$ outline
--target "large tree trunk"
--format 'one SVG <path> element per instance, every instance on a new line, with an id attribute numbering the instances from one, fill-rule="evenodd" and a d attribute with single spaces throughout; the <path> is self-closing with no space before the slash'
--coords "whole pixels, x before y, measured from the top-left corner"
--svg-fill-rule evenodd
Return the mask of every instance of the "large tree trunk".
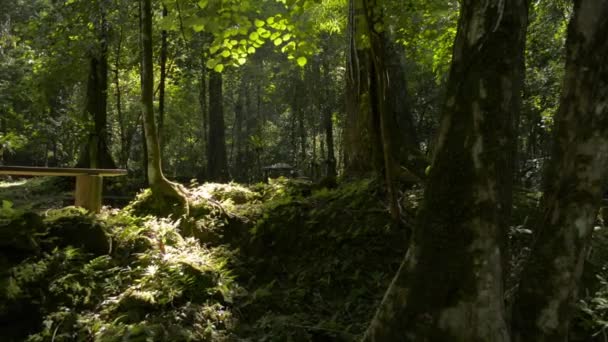
<path id="1" fill-rule="evenodd" d="M 392 129 L 396 124 L 395 119 L 391 114 L 391 107 L 388 97 L 399 95 L 395 92 L 390 90 L 388 69 L 385 63 L 385 48 L 383 39 L 376 29 L 382 22 L 382 8 L 375 0 L 351 0 L 349 14 L 350 35 L 351 35 L 349 62 L 347 64 L 347 91 L 350 97 L 349 102 L 353 102 L 348 109 L 347 121 L 348 157 L 347 173 L 354 174 L 373 171 L 378 176 L 384 179 L 387 190 L 390 210 L 394 223 L 398 223 L 400 219 L 400 210 L 397 202 L 396 183 L 396 176 L 399 170 L 399 157 L 396 152 L 397 138 L 402 135 Z M 361 48 L 356 42 L 364 36 L 368 36 L 370 46 Z"/>
<path id="2" fill-rule="evenodd" d="M 209 128 L 207 152 L 208 156 L 207 160 L 208 164 L 208 176 L 211 181 L 223 182 L 229 180 L 227 161 L 225 137 L 225 131 L 223 105 L 222 78 L 222 74 L 214 71 L 211 71 L 209 79 Z"/>
<path id="3" fill-rule="evenodd" d="M 384 31 L 380 35 L 381 40 L 385 54 L 385 66 L 388 77 L 387 82 L 388 82 L 386 98 L 387 105 L 387 109 L 386 117 L 388 122 L 389 136 L 392 141 L 392 145 L 395 146 L 393 153 L 396 157 L 400 165 L 405 167 L 414 175 L 404 175 L 407 176 L 414 176 L 420 178 L 424 178 L 424 171 L 428 164 L 426 159 L 420 150 L 419 142 L 414 121 L 408 100 L 407 81 L 405 68 L 406 64 L 403 46 L 394 41 L 388 31 Z"/>
<path id="4" fill-rule="evenodd" d="M 403 53 L 393 41 L 386 29 L 382 32 L 376 31 L 377 27 L 384 27 L 383 18 L 384 9 L 381 3 L 374 0 L 350 0 L 349 11 L 349 28 L 350 48 L 347 66 L 347 117 L 345 131 L 345 151 L 346 173 L 353 175 L 374 172 L 385 177 L 388 183 L 390 179 L 416 182 L 420 180 L 427 163 L 419 149 L 415 126 L 407 101 L 407 86 Z M 370 42 L 369 46 L 358 46 L 357 41 L 366 39 Z M 386 172 L 393 174 L 388 179 Z"/>
<path id="5" fill-rule="evenodd" d="M 510 195 L 505 185 L 512 180 L 509 163 L 513 131 L 512 115 L 519 107 L 525 34 L 527 21 L 527 5 L 525 0 L 491 0 L 483 2 L 463 0 L 447 90 L 446 103 L 436 151 L 417 224 L 408 252 L 365 335 L 364 341 L 509 341 L 503 298 L 501 242 L 505 235 L 504 206 Z"/>
<path id="6" fill-rule="evenodd" d="M 163 174 L 160 147 L 154 115 L 153 102 L 154 82 L 153 78 L 152 33 L 152 23 L 151 0 L 143 0 L 140 14 L 142 26 L 141 32 L 142 56 L 141 78 L 142 86 L 142 97 L 141 97 L 147 160 L 147 173 L 148 181 L 155 199 L 156 205 L 161 212 L 169 212 L 171 207 L 167 201 L 176 201 L 184 206 L 186 214 L 188 210 L 187 201 L 183 192 L 177 185 L 168 181 Z"/>
<path id="7" fill-rule="evenodd" d="M 369 73 L 370 65 L 369 48 L 362 49 L 357 44 L 357 37 L 362 34 L 358 18 L 362 17 L 361 0 L 350 0 L 348 21 L 349 31 L 349 50 L 347 55 L 346 76 L 346 118 L 343 143 L 346 175 L 357 176 L 368 174 L 381 170 L 382 160 L 380 156 L 380 137 L 374 124 L 370 107 L 369 90 Z"/>
<path id="8" fill-rule="evenodd" d="M 93 130 L 89 135 L 87 145 L 80 157 L 78 167 L 104 168 L 117 168 L 108 149 L 107 118 L 107 101 L 108 79 L 108 24 L 105 17 L 105 9 L 100 6 L 100 18 L 97 26 L 99 43 L 98 50 L 91 53 L 89 74 L 87 83 L 86 106 L 85 110 L 91 117 L 94 123 Z"/>
<path id="9" fill-rule="evenodd" d="M 524 271 L 515 307 L 514 324 L 517 341 L 567 341 L 569 325 L 577 294 L 578 285 L 583 269 L 585 255 L 600 201 L 608 158 L 608 39 L 608 1 L 590 0 L 575 1 L 575 10 L 568 29 L 566 72 L 559 110 L 555 118 L 555 141 L 546 179 L 544 196 L 541 203 L 542 215 L 535 230 L 536 236 L 531 258 Z"/>

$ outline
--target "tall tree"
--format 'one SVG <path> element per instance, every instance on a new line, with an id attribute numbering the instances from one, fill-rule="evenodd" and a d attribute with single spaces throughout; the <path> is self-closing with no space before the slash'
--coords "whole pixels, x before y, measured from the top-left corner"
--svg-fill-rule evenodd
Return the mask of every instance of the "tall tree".
<path id="1" fill-rule="evenodd" d="M 86 147 L 82 152 L 77 166 L 81 167 L 104 168 L 115 168 L 116 166 L 109 151 L 108 144 L 107 109 L 108 73 L 108 52 L 109 30 L 109 24 L 106 17 L 107 10 L 105 1 L 97 1 L 98 15 L 95 27 L 98 42 L 90 53 L 89 62 L 89 72 L 87 84 L 86 101 L 85 112 L 90 115 L 93 122 L 93 126 L 92 131 L 89 135 Z"/>
<path id="2" fill-rule="evenodd" d="M 566 70 L 559 111 L 555 117 L 554 146 L 545 181 L 545 190 L 541 203 L 542 213 L 535 231 L 536 235 L 531 257 L 522 277 L 514 313 L 515 341 L 567 341 L 569 325 L 583 268 L 585 256 L 602 193 L 608 159 L 608 39 L 608 0 L 580 0 L 575 2 L 574 13 L 568 28 Z"/>
<path id="3" fill-rule="evenodd" d="M 228 172 L 226 148 L 223 100 L 223 88 L 222 73 L 211 71 L 209 77 L 209 126 L 207 150 L 208 173 L 207 175 L 210 180 L 219 182 L 228 180 L 229 176 Z"/>
<path id="4" fill-rule="evenodd" d="M 143 121 L 146 146 L 147 164 L 147 175 L 149 184 L 156 203 L 156 207 L 160 210 L 170 212 L 170 206 L 166 201 L 175 201 L 184 206 L 186 213 L 188 209 L 187 199 L 181 189 L 175 184 L 168 181 L 163 174 L 161 158 L 160 147 L 154 115 L 153 96 L 154 89 L 153 70 L 152 27 L 152 19 L 151 0 L 142 0 L 140 13 L 141 23 L 141 39 L 142 49 L 141 76 L 142 90 L 141 101 L 143 113 Z"/>
<path id="5" fill-rule="evenodd" d="M 158 129 L 159 143 L 161 147 L 161 153 L 163 150 L 163 137 L 165 117 L 165 89 L 166 87 L 168 48 L 167 31 L 162 29 L 161 34 L 160 68 L 159 92 L 158 123 Z M 167 18 L 168 12 L 167 8 L 164 4 L 162 7 L 162 14 L 163 18 Z"/>
<path id="6" fill-rule="evenodd" d="M 323 125 L 324 126 L 327 152 L 326 160 L 325 162 L 326 166 L 325 175 L 329 178 L 335 178 L 337 174 L 336 165 L 337 164 L 334 149 L 334 136 L 333 132 L 334 128 L 333 126 L 331 102 L 334 95 L 331 90 L 331 77 L 329 63 L 326 59 L 324 59 L 323 66 L 323 82 L 325 86 L 325 99 L 322 105 Z"/>
<path id="7" fill-rule="evenodd" d="M 398 159 L 394 153 L 394 136 L 391 136 L 388 101 L 389 89 L 389 82 L 385 60 L 385 47 L 378 28 L 383 24 L 382 7 L 374 0 L 351 0 L 349 6 L 350 48 L 347 66 L 347 89 L 349 106 L 348 110 L 347 139 L 346 145 L 349 149 L 347 155 L 347 171 L 352 174 L 374 172 L 385 180 L 388 193 L 391 214 L 393 221 L 398 222 L 400 218 L 400 214 L 395 185 L 395 177 L 398 167 Z"/>
<path id="8" fill-rule="evenodd" d="M 505 235 L 507 209 L 504 204 L 510 202 L 511 155 L 513 136 L 513 112 L 518 110 L 522 83 L 522 64 L 527 18 L 527 4 L 525 0 L 493 0 L 482 2 L 471 0 L 463 0 L 447 89 L 446 100 L 438 142 L 417 224 L 407 253 L 364 337 L 364 341 L 510 341 L 503 301 L 501 242 Z"/>

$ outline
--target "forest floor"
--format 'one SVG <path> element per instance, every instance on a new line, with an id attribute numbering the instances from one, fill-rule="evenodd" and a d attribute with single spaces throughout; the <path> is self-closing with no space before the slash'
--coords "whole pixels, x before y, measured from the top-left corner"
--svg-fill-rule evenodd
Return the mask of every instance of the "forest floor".
<path id="1" fill-rule="evenodd" d="M 34 178 L 27 181 L 0 182 L 0 306 L 0 337 L 5 341 L 352 341 L 362 334 L 392 277 L 404 256 L 409 228 L 391 226 L 381 186 L 372 180 L 360 180 L 329 189 L 304 182 L 283 179 L 247 186 L 236 184 L 191 184 L 188 188 L 192 205 L 189 218 L 160 218 L 150 214 L 145 205 L 149 192 L 145 191 L 122 209 L 105 207 L 100 215 L 91 215 L 78 208 L 64 206 L 71 201 L 70 184 L 53 178 Z M 595 282 L 594 294 L 581 304 L 576 332 L 582 337 L 604 329 L 594 322 L 608 315 L 608 310 L 596 303 L 599 298 L 608 297 L 608 285 Z M 536 204 L 538 194 L 521 191 L 516 196 L 514 231 L 527 234 L 524 224 Z M 406 225 L 411 225 L 423 192 L 415 188 L 401 194 Z M 593 271 L 587 278 L 596 279 L 598 268 L 590 267 Z"/>

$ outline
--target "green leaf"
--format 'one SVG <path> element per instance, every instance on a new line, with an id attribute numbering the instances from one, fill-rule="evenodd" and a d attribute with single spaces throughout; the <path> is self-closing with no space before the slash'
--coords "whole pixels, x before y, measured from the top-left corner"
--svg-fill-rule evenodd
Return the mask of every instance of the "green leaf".
<path id="1" fill-rule="evenodd" d="M 208 0 L 202 0 L 198 2 L 198 6 L 202 9 L 205 9 L 206 8 L 208 4 Z"/>
<path id="2" fill-rule="evenodd" d="M 256 49 L 255 47 L 250 47 L 247 49 L 247 53 L 251 54 L 255 53 Z"/>
<path id="3" fill-rule="evenodd" d="M 230 56 L 231 52 L 228 50 L 224 50 L 221 54 L 222 57 L 227 58 Z"/>
<path id="4" fill-rule="evenodd" d="M 261 20 L 257 19 L 256 18 L 254 22 L 256 27 L 260 28 L 264 26 L 265 24 L 265 22 Z"/>
<path id="5" fill-rule="evenodd" d="M 236 61 L 240 64 L 238 65 L 242 65 L 246 63 L 247 59 L 245 58 L 240 58 Z"/>
<path id="6" fill-rule="evenodd" d="M 307 58 L 305 57 L 301 57 L 297 58 L 297 63 L 300 67 L 304 67 L 307 63 Z"/>
<path id="7" fill-rule="evenodd" d="M 260 36 L 263 38 L 269 38 L 271 36 L 271 32 L 267 30 L 262 30 L 264 31 L 260 32 Z"/>
<path id="8" fill-rule="evenodd" d="M 249 39 L 253 41 L 254 41 L 258 40 L 259 36 L 260 35 L 256 32 L 252 32 L 249 36 Z"/>
<path id="9" fill-rule="evenodd" d="M 215 68 L 218 63 L 218 60 L 216 59 L 211 59 L 206 62 L 206 67 L 210 69 L 211 69 Z"/>
<path id="10" fill-rule="evenodd" d="M 274 40 L 274 45 L 277 46 L 281 45 L 283 42 L 284 41 L 280 38 L 278 38 Z"/>
<path id="11" fill-rule="evenodd" d="M 9 201 L 5 200 L 2 200 L 2 209 L 6 210 L 10 210 L 13 206 L 13 203 Z"/>
<path id="12" fill-rule="evenodd" d="M 224 65 L 222 64 L 218 64 L 214 67 L 214 71 L 219 72 L 217 73 L 221 73 L 224 69 Z"/>
<path id="13" fill-rule="evenodd" d="M 210 54 L 214 54 L 222 47 L 219 45 L 214 45 L 212 46 L 211 46 L 209 50 Z"/>

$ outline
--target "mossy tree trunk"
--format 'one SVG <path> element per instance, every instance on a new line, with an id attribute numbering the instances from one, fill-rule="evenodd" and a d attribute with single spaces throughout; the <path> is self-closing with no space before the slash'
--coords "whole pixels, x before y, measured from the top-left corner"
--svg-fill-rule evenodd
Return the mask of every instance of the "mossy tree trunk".
<path id="1" fill-rule="evenodd" d="M 408 181 L 418 181 L 426 166 L 425 159 L 419 151 L 417 135 L 412 115 L 408 107 L 407 98 L 404 52 L 393 40 L 389 33 L 390 29 L 384 21 L 384 10 L 382 2 L 371 0 L 350 0 L 349 5 L 349 36 L 350 44 L 347 65 L 347 120 L 345 130 L 345 164 L 347 174 L 358 175 L 375 172 L 386 177 L 386 163 L 392 165 L 392 170 L 388 170 L 397 178 L 403 178 Z"/>
<path id="2" fill-rule="evenodd" d="M 368 61 L 366 51 L 358 48 L 357 40 L 359 32 L 356 18 L 361 14 L 360 6 L 357 6 L 358 0 L 349 0 L 348 22 L 349 50 L 347 55 L 346 72 L 346 122 L 344 130 L 344 148 L 345 174 L 354 176 L 369 173 L 373 170 L 373 147 L 377 145 L 371 123 L 368 102 L 369 101 L 367 75 Z"/>
<path id="3" fill-rule="evenodd" d="M 569 325 L 583 268 L 586 251 L 600 202 L 603 182 L 607 174 L 608 150 L 608 39 L 608 1 L 581 0 L 575 2 L 574 14 L 569 25 L 566 47 L 567 51 L 566 70 L 559 111 L 555 117 L 555 142 L 545 181 L 545 192 L 541 203 L 542 213 L 535 231 L 536 237 L 531 257 L 523 273 L 514 313 L 515 341 L 567 341 Z"/>
<path id="4" fill-rule="evenodd" d="M 350 47 L 347 65 L 347 124 L 345 128 L 345 172 L 350 175 L 375 174 L 384 180 L 386 185 L 391 215 L 396 224 L 400 218 L 400 211 L 397 201 L 396 178 L 399 168 L 399 157 L 395 152 L 402 134 L 395 135 L 390 126 L 396 123 L 391 116 L 391 111 L 388 96 L 398 96 L 397 91 L 391 91 L 388 72 L 385 62 L 385 48 L 381 33 L 375 30 L 383 25 L 382 7 L 374 0 L 351 0 L 349 4 L 349 29 Z"/>
<path id="5" fill-rule="evenodd" d="M 506 186 L 512 179 L 510 166 L 513 137 L 513 111 L 518 110 L 521 97 L 523 55 L 528 8 L 526 0 L 492 0 L 483 2 L 463 0 L 447 89 L 446 102 L 438 142 L 417 224 L 407 253 L 363 339 L 365 341 L 509 341 L 509 333 L 504 308 L 501 245 L 506 232 L 504 203 L 509 202 L 510 187 Z"/>
<path id="6" fill-rule="evenodd" d="M 186 197 L 182 190 L 178 185 L 168 181 L 163 174 L 160 147 L 155 121 L 153 105 L 154 79 L 153 81 L 152 17 L 151 0 L 142 0 L 140 13 L 141 23 L 141 33 L 142 55 L 141 71 L 142 93 L 141 99 L 142 105 L 144 130 L 147 162 L 147 172 L 148 182 L 151 188 L 154 199 L 155 205 L 161 213 L 184 213 L 184 211 L 176 211 L 171 208 L 175 202 L 185 208 L 186 214 L 188 206 Z"/>

